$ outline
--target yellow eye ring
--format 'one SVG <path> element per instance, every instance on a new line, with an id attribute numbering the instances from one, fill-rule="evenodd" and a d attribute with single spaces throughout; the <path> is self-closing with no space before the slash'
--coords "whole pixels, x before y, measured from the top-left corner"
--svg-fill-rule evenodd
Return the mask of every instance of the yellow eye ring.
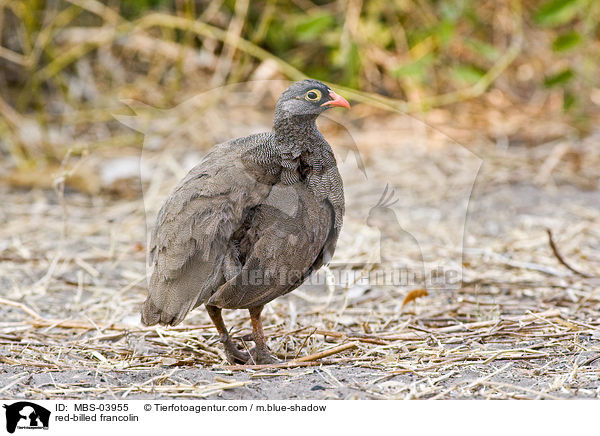
<path id="1" fill-rule="evenodd" d="M 312 89 L 305 94 L 305 99 L 309 101 L 318 101 L 321 99 L 322 95 L 320 90 L 316 89 Z"/>

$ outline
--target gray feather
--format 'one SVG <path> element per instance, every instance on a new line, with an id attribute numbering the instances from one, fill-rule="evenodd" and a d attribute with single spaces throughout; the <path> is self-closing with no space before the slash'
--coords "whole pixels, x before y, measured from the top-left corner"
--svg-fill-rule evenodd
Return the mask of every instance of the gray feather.
<path id="1" fill-rule="evenodd" d="M 146 324 L 177 324 L 196 306 L 206 303 L 224 308 L 245 308 L 262 305 L 296 288 L 314 271 L 330 259 L 333 254 L 343 219 L 344 205 L 343 185 L 332 150 L 318 130 L 314 121 L 319 112 L 299 115 L 289 113 L 294 108 L 286 94 L 296 86 L 317 86 L 305 81 L 293 85 L 281 97 L 276 110 L 273 131 L 234 140 L 215 146 L 202 162 L 192 169 L 170 194 L 159 212 L 151 239 L 149 260 L 153 268 L 149 286 L 149 295 L 142 309 L 142 321 Z"/>

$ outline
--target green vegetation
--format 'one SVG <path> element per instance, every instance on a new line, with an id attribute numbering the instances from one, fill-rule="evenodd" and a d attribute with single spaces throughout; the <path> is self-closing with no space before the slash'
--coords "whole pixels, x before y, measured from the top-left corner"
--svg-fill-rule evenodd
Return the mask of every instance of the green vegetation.
<path id="1" fill-rule="evenodd" d="M 413 112 L 479 98 L 500 84 L 515 104 L 528 102 L 532 95 L 560 93 L 565 115 L 580 127 L 588 127 L 599 105 L 589 97 L 600 88 L 600 2 L 592 0 L 394 0 L 277 1 L 131 0 L 101 2 L 97 0 L 6 0 L 0 3 L 0 151 L 8 151 L 19 165 L 33 157 L 61 159 L 65 151 L 56 152 L 49 132 L 51 123 L 67 123 L 76 132 L 82 132 L 94 122 L 111 126 L 110 109 L 123 94 L 166 107 L 182 100 L 188 92 L 252 78 L 262 63 L 273 62 L 280 76 L 293 79 L 309 76 L 339 85 L 354 100 L 389 109 Z M 22 133 L 29 120 L 38 124 L 36 140 Z M 90 149 L 95 145 L 81 138 L 78 149 Z"/>

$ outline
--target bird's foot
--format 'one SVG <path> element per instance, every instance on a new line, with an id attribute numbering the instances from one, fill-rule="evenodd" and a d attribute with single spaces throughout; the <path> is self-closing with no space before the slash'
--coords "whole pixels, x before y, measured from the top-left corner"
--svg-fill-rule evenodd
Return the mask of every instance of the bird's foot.
<path id="1" fill-rule="evenodd" d="M 233 365 L 238 364 L 244 364 L 250 359 L 250 355 L 246 352 L 238 349 L 234 342 L 230 338 L 223 343 L 226 357 L 229 363 Z"/>
<path id="2" fill-rule="evenodd" d="M 245 363 L 249 365 L 254 365 L 273 364 L 282 363 L 282 361 L 278 359 L 271 354 L 270 353 L 267 348 L 255 347 L 250 350 L 250 357 Z"/>

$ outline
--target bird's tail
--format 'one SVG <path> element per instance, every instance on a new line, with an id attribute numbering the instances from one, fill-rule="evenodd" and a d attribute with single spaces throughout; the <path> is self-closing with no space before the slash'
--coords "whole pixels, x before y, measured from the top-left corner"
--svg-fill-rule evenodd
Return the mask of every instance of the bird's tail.
<path id="1" fill-rule="evenodd" d="M 141 314 L 142 323 L 149 326 L 157 324 L 166 325 L 178 325 L 192 309 L 206 302 L 210 296 L 223 280 L 220 265 L 210 262 L 202 262 L 195 259 L 179 270 L 177 275 L 169 279 L 158 273 L 160 268 L 155 268 L 150 279 L 148 296 L 142 307 Z"/>
<path id="2" fill-rule="evenodd" d="M 150 290 L 147 298 L 142 307 L 141 314 L 141 320 L 144 325 L 150 326 L 158 324 L 165 325 L 178 325 L 192 308 L 197 299 L 197 295 L 188 295 L 192 292 L 184 292 L 177 286 L 181 283 L 158 280 L 156 274 L 153 274 L 150 281 Z"/>
<path id="3" fill-rule="evenodd" d="M 144 303 L 142 307 L 141 314 L 141 320 L 144 325 L 149 326 L 155 325 L 159 323 L 161 319 L 161 312 L 160 308 L 155 305 L 149 296 Z"/>

